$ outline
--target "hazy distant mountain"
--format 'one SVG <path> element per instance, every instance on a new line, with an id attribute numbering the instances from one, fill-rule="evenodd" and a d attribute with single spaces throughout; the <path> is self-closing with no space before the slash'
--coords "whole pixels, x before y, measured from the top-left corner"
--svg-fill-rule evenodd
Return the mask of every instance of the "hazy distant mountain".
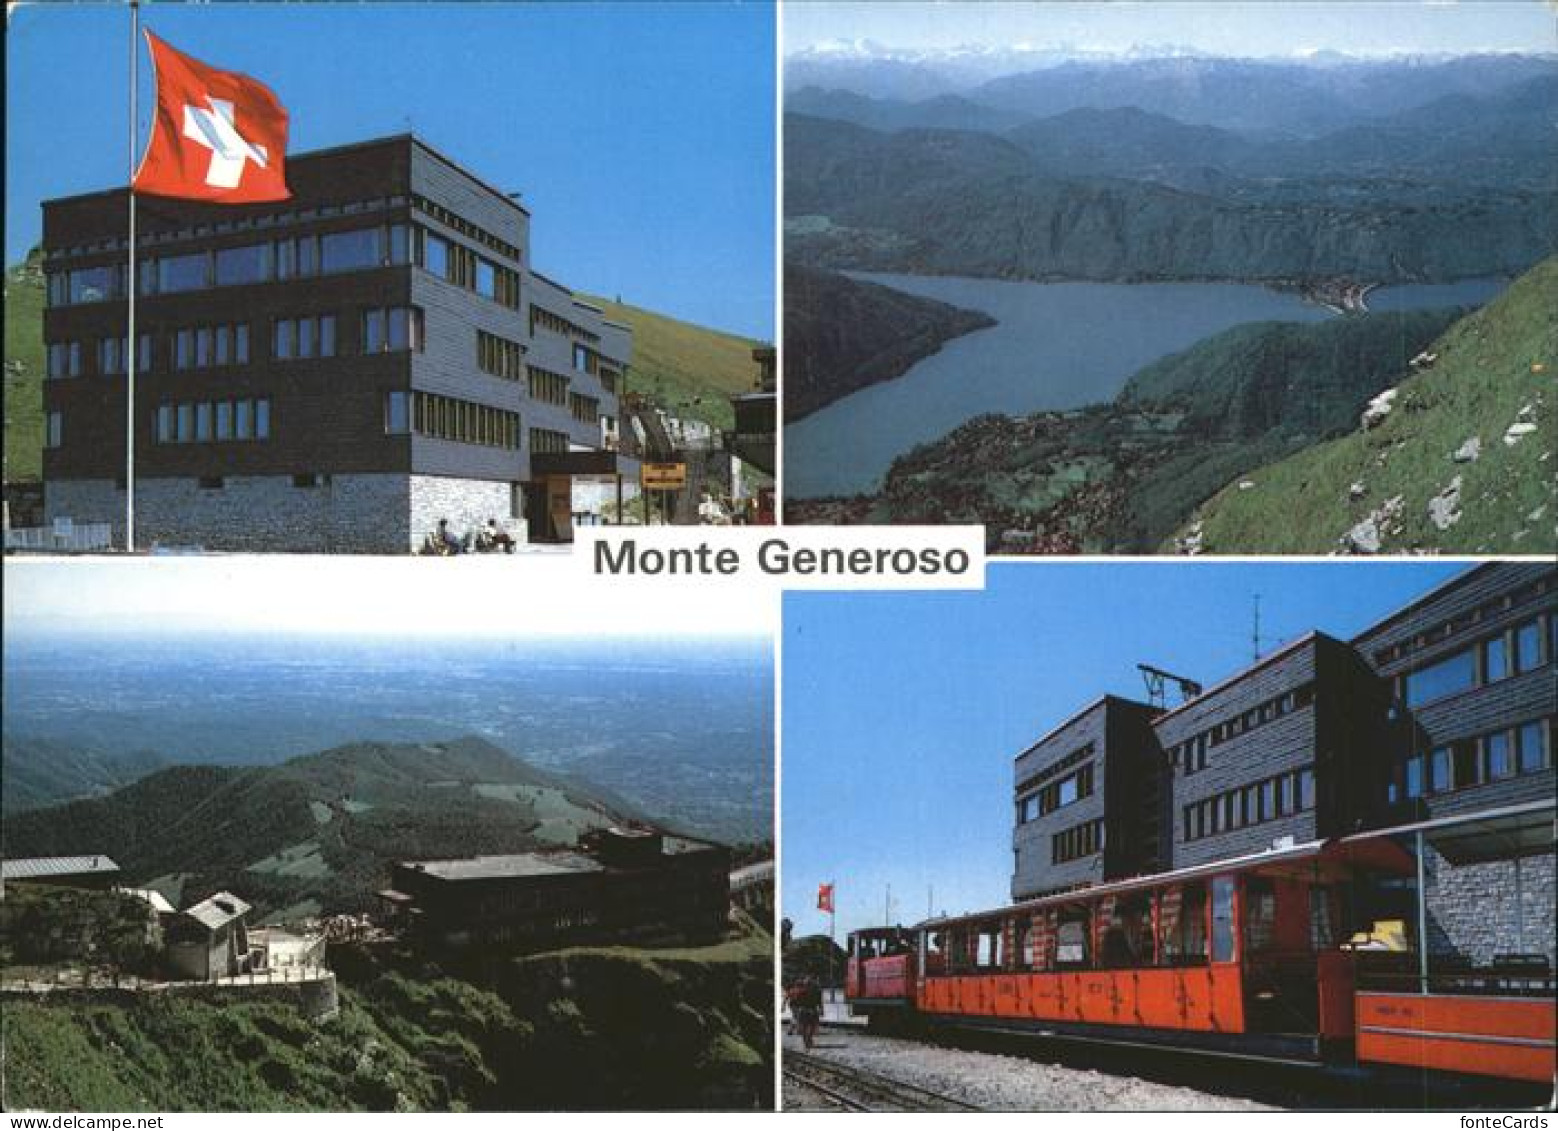
<path id="1" fill-rule="evenodd" d="M 869 44 L 852 44 L 789 55 L 785 71 L 787 90 L 800 93 L 808 86 L 912 103 L 952 94 L 980 107 L 1039 119 L 1078 109 L 1140 108 L 1193 125 L 1208 125 L 1250 133 L 1310 136 L 1385 117 L 1453 95 L 1488 96 L 1528 80 L 1558 74 L 1558 55 L 1485 54 L 1454 57 L 1353 58 L 1339 55 L 1284 59 L 1216 58 L 1182 48 L 1145 48 L 1135 55 L 1100 55 L 1072 50 L 1046 51 L 982 48 L 943 52 L 896 51 Z M 819 114 L 820 107 L 795 103 L 789 108 Z"/>
<path id="2" fill-rule="evenodd" d="M 1029 120 L 1030 116 L 983 106 L 959 95 L 947 94 L 918 101 L 874 98 L 848 90 L 805 87 L 787 95 L 785 101 L 786 111 L 853 123 L 877 130 L 888 131 L 912 128 L 932 128 L 1000 132 L 1013 128 Z"/>
<path id="3" fill-rule="evenodd" d="M 786 206 L 791 219 L 826 217 L 789 233 L 786 252 L 812 266 L 1008 278 L 1138 281 L 1152 279 L 1285 279 L 1351 275 L 1377 281 L 1434 280 L 1517 273 L 1553 250 L 1558 219 L 1552 191 L 1436 192 L 1406 208 L 1387 191 L 1365 186 L 1298 185 L 1284 198 L 1268 187 L 1247 196 L 1190 192 L 1148 181 L 1053 175 L 1027 150 L 994 135 L 952 131 L 907 130 L 885 135 L 848 124 L 796 115 L 786 118 Z M 1127 116 L 1140 135 L 1167 128 L 1155 117 Z"/>
<path id="4" fill-rule="evenodd" d="M 264 768 L 177 766 L 155 773 L 102 798 L 8 816 L 3 832 L 7 856 L 110 854 L 133 882 L 156 885 L 181 904 L 224 887 L 270 912 L 289 907 L 296 912 L 362 908 L 387 877 L 390 860 L 520 851 L 574 843 L 579 832 L 634 816 L 623 803 L 577 780 L 542 771 L 477 738 L 430 744 L 356 743 Z"/>
<path id="5" fill-rule="evenodd" d="M 6 737 L 0 745 L 3 756 L 3 772 L 0 776 L 0 804 L 6 814 L 102 795 L 129 784 L 167 764 L 162 757 L 149 751 L 135 751 L 119 756 L 51 740 Z"/>

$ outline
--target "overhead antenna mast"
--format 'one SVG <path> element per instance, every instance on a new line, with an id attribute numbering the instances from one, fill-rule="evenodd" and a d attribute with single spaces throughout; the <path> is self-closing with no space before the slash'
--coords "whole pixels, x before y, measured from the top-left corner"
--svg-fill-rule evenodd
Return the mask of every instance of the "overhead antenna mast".
<path id="1" fill-rule="evenodd" d="M 1142 674 L 1146 686 L 1148 701 L 1152 706 L 1162 709 L 1166 707 L 1166 684 L 1171 681 L 1177 685 L 1182 703 L 1191 699 L 1203 692 L 1202 684 L 1192 679 L 1175 674 L 1149 664 L 1138 663 L 1137 667 Z"/>

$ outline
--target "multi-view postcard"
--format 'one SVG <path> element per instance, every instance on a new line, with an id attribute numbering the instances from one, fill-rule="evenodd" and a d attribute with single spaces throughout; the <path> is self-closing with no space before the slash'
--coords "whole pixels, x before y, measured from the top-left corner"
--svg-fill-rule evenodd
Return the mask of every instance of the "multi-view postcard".
<path id="1" fill-rule="evenodd" d="M 216 4 L 103 0 L 7 9 L 3 655 L 0 659 L 0 1103 L 15 1126 L 157 1131 L 166 1115 L 412 1113 L 437 1126 L 483 1112 L 551 1123 L 618 1112 L 662 1126 L 691 1113 L 1213 1112 L 1249 1121 L 1294 1112 L 1463 1112 L 1462 1126 L 1542 1129 L 1558 1093 L 1558 14 L 1550 0 L 944 0 L 887 4 L 825 0 Z"/>
<path id="2" fill-rule="evenodd" d="M 1554 507 L 1555 239 L 1555 34 L 1551 7 L 1539 4 L 1257 3 L 794 5 L 784 23 L 785 488 L 790 522 L 984 524 L 992 553 L 1554 553 Z"/>

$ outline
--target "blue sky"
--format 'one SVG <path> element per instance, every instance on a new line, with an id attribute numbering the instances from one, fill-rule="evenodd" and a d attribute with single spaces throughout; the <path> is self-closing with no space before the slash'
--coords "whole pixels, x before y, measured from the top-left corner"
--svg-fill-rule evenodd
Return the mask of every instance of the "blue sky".
<path id="1" fill-rule="evenodd" d="M 774 19 L 770 4 L 564 5 L 142 4 L 143 23 L 176 47 L 218 67 L 248 72 L 271 86 L 290 110 L 293 152 L 412 130 L 504 191 L 521 191 L 533 214 L 534 263 L 567 285 L 749 336 L 772 339 L 774 274 Z M 121 4 L 27 5 L 8 12 L 6 263 L 16 263 L 39 238 L 41 200 L 125 183 L 129 11 Z M 140 50 L 143 139 L 151 108 L 149 61 Z"/>
<path id="2" fill-rule="evenodd" d="M 931 888 L 936 912 L 956 913 L 1003 905 L 1009 899 L 1012 759 L 1030 743 L 1105 692 L 1144 699 L 1137 662 L 1151 663 L 1211 685 L 1247 666 L 1252 656 L 1253 595 L 1260 593 L 1263 653 L 1314 628 L 1346 639 L 1468 566 L 1442 563 L 1052 563 L 992 565 L 984 593 L 787 593 L 783 609 L 782 904 L 798 935 L 827 931 L 827 917 L 815 909 L 817 884 L 837 881 L 839 940 L 853 927 L 882 922 L 887 885 L 892 885 L 893 919 L 909 924 L 925 917 Z"/>
<path id="3" fill-rule="evenodd" d="M 833 40 L 868 39 L 896 49 L 940 50 L 975 44 L 1122 52 L 1134 46 L 1180 45 L 1208 53 L 1255 57 L 1329 49 L 1353 54 L 1452 53 L 1504 50 L 1554 51 L 1554 9 L 1540 0 L 1479 0 L 1421 3 L 1413 0 L 1355 3 L 1322 0 L 1280 3 L 1181 2 L 1117 0 L 1111 3 L 977 4 L 798 3 L 785 7 L 785 51 L 790 52 Z"/>

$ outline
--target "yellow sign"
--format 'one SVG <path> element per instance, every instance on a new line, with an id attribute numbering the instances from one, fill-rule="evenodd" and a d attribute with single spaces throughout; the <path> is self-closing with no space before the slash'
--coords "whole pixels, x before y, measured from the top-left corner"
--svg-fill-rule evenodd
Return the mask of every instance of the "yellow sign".
<path id="1" fill-rule="evenodd" d="M 686 463 L 643 463 L 641 467 L 641 487 L 646 490 L 678 490 L 686 485 Z"/>

